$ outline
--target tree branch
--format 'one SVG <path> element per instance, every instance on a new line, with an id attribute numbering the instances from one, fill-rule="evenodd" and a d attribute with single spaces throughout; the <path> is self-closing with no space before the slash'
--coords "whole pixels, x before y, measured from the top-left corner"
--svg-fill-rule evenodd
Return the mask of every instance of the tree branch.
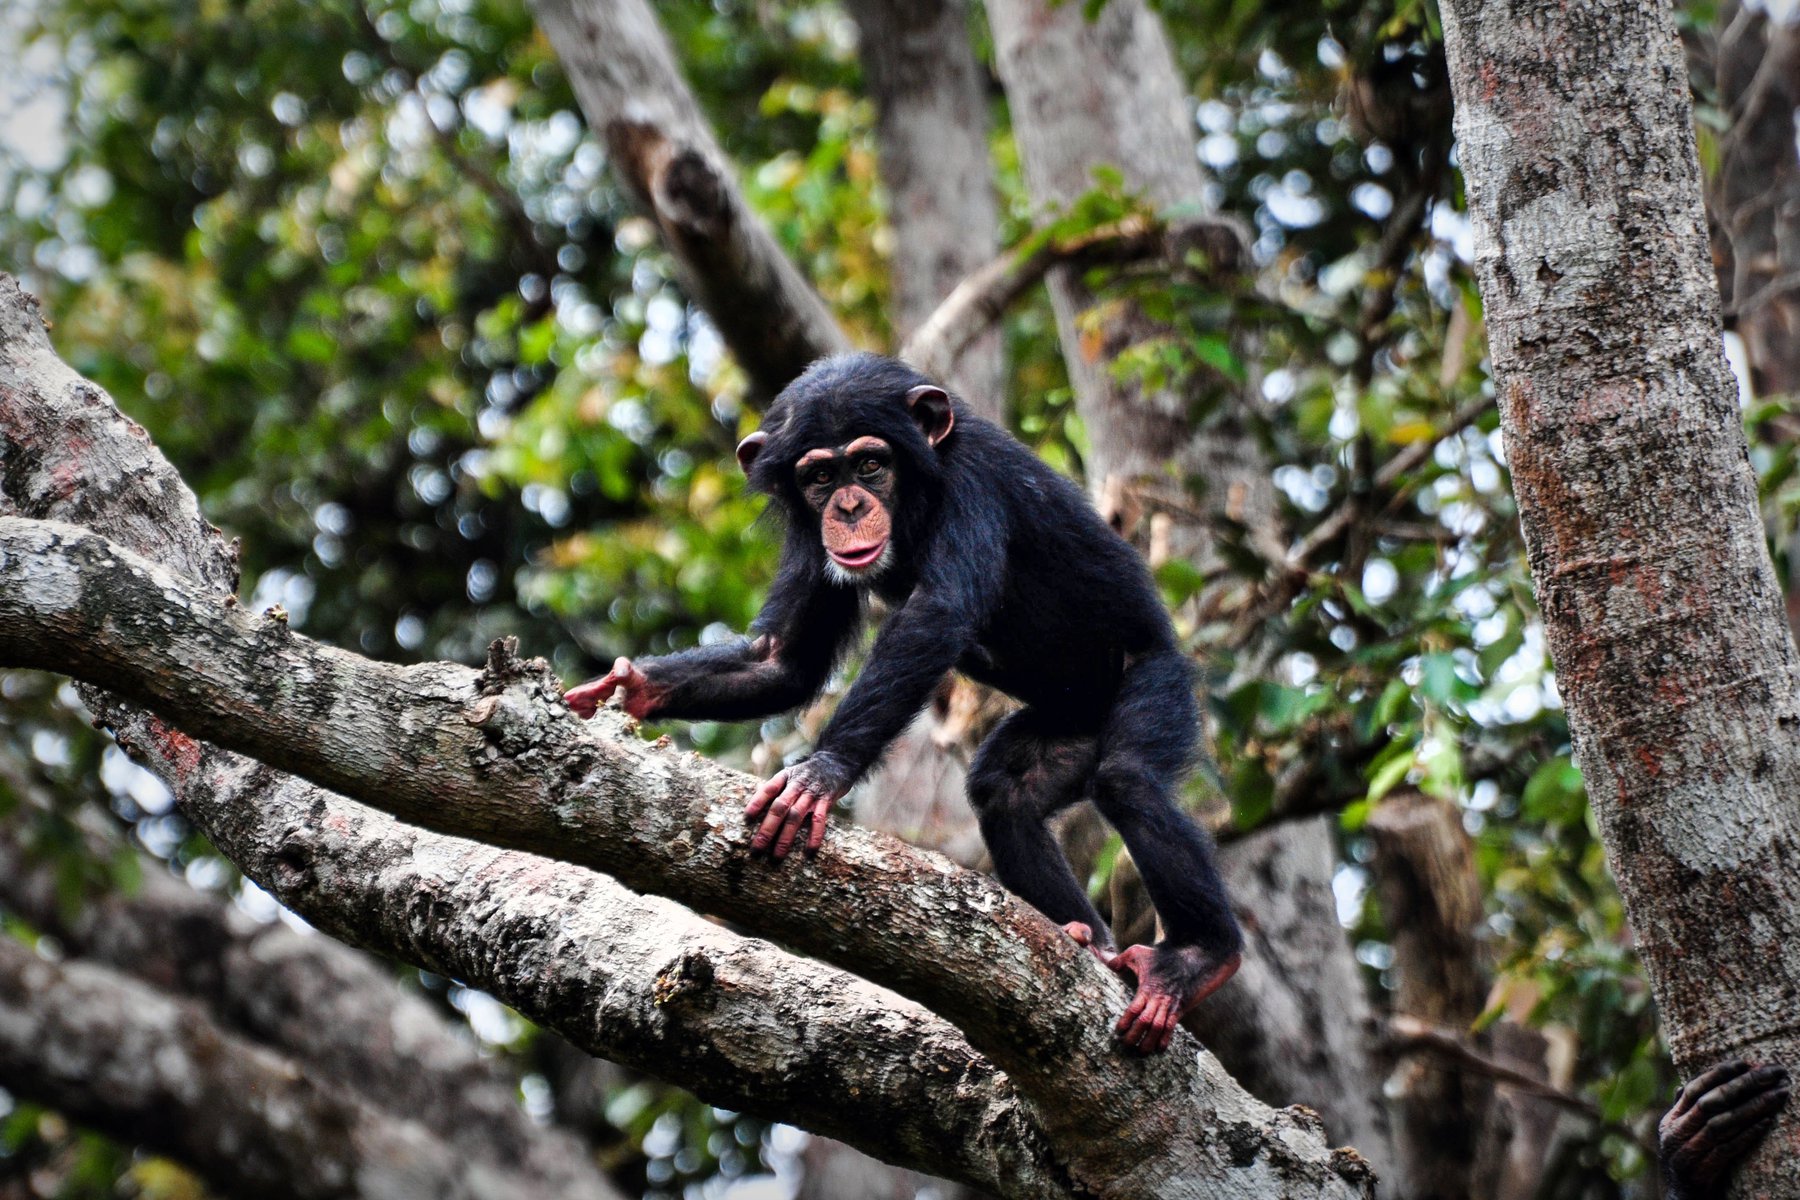
<path id="1" fill-rule="evenodd" d="M 958 1021 L 1038 1104 L 1051 1155 L 1073 1189 L 1103 1184 L 1139 1195 L 1359 1194 L 1368 1172 L 1352 1152 L 1329 1153 L 1304 1113 L 1272 1112 L 1241 1092 L 1196 1047 L 1144 1061 L 1121 1056 L 1109 1027 L 1125 1002 L 1125 988 L 1035 913 L 985 879 L 861 830 L 839 829 L 818 860 L 777 870 L 747 860 L 737 800 L 748 789 L 745 777 L 628 737 L 615 717 L 584 727 L 563 709 L 554 679 L 499 655 L 482 674 L 443 663 L 399 669 L 314 645 L 272 620 L 253 618 L 86 532 L 8 519 L 0 575 L 0 656 L 20 662 L 61 658 L 126 694 L 168 705 L 195 732 L 255 748 L 272 766 L 297 767 L 421 823 L 610 868 L 645 888 L 660 888 L 890 983 Z M 618 936 L 612 924 L 565 944 L 560 931 L 598 905 L 570 900 L 549 864 L 480 847 L 434 840 L 405 898 L 358 910 L 405 956 L 420 960 L 419 938 L 444 957 L 473 959 L 477 980 L 590 1049 L 611 1032 L 603 1021 L 575 1027 L 605 986 L 580 979 L 580 961 Z M 0 297 L 0 478 L 17 510 L 57 515 L 86 475 L 117 505 L 138 497 L 164 511 L 168 475 L 96 461 L 93 440 L 75 443 L 66 436 L 111 403 L 60 365 L 14 287 Z M 338 872 L 365 838 L 400 836 L 352 805 L 334 815 L 317 798 L 290 813 L 307 835 L 286 851 L 272 834 L 269 879 L 277 894 L 320 897 L 411 860 L 420 850 Z M 134 742 L 171 765 L 184 795 L 217 767 L 198 744 L 147 721 Z M 702 1043 L 729 1049 L 769 1036 L 766 1007 L 752 1006 L 762 1023 Z M 830 1061 L 833 1072 L 875 1055 L 866 1027 Z M 477 935 L 529 902 L 544 906 L 509 935 Z M 446 883 L 469 877 L 441 915 Z M 663 1073 L 695 1066 L 676 1054 Z M 203 531 L 194 523 L 173 533 L 192 540 Z M 227 846 L 240 866 L 255 857 Z M 1002 1190 L 1024 1193 L 1009 1175 Z M 545 980 L 548 964 L 568 972 Z"/>
<path id="2" fill-rule="evenodd" d="M 532 0 L 540 27 L 558 54 L 589 123 L 601 137 L 621 178 L 657 223 L 691 296 L 704 308 L 759 391 L 772 396 L 816 358 L 852 348 L 827 307 L 745 202 L 725 155 L 680 72 L 668 43 L 646 0 Z"/>
<path id="3" fill-rule="evenodd" d="M 410 1120 L 546 1195 L 602 1199 L 619 1195 L 576 1138 L 532 1122 L 517 1101 L 518 1079 L 443 1018 L 430 1003 L 398 986 L 390 971 L 333 939 L 305 936 L 280 924 L 258 924 L 215 895 L 205 894 L 171 877 L 161 863 L 144 862 L 135 888 L 87 894 L 72 908 L 62 894 L 53 861 L 31 854 L 21 819 L 0 822 L 0 903 L 83 959 L 129 973 L 150 985 L 197 1000 L 225 1027 L 285 1054 L 310 1073 L 396 1117 Z M 0 782 L 41 810 L 40 788 L 0 755 Z M 104 860 L 123 847 L 87 824 L 88 853 Z"/>
<path id="4" fill-rule="evenodd" d="M 1202 253 L 1206 262 L 1224 270 L 1237 270 L 1244 248 L 1237 226 L 1223 220 L 1198 220 L 1170 226 L 1144 219 L 1132 219 L 1076 237 L 1044 240 L 1022 254 L 1015 249 L 999 256 L 961 281 L 903 345 L 898 355 L 927 374 L 940 377 L 953 370 L 959 355 L 1003 316 L 1007 309 L 1059 265 L 1079 270 L 1151 260 L 1180 264 L 1190 252 Z"/>
<path id="5" fill-rule="evenodd" d="M 0 1074 L 9 1088 L 94 1127 L 154 1148 L 189 1164 L 229 1194 L 253 1194 L 287 1200 L 388 1200 L 397 1195 L 440 1196 L 450 1200 L 529 1200 L 542 1195 L 537 1180 L 522 1180 L 429 1134 L 421 1125 L 397 1119 L 318 1084 L 294 1063 L 216 1027 L 196 1005 L 180 1003 L 106 968 L 79 962 L 54 965 L 17 940 L 0 936 Z"/>

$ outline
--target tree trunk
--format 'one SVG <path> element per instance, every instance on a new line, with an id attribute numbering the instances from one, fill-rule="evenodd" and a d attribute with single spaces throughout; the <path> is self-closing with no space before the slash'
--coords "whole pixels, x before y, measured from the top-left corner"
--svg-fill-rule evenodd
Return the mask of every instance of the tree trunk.
<path id="1" fill-rule="evenodd" d="M 847 5 L 859 28 L 859 53 L 868 92 L 875 102 L 880 176 L 889 196 L 894 237 L 892 314 L 898 340 L 906 341 L 961 281 L 986 264 L 999 250 L 999 214 L 988 144 L 989 126 L 986 78 L 970 40 L 966 0 L 853 0 Z M 962 351 L 943 381 L 982 416 L 1003 420 L 1004 382 L 1001 339 L 993 327 Z"/>
<path id="2" fill-rule="evenodd" d="M 1373 868 L 1383 921 L 1392 936 L 1397 987 L 1392 1007 L 1398 1013 L 1451 1029 L 1467 1029 L 1483 1011 L 1488 985 L 1476 939 L 1484 908 L 1471 843 L 1456 805 L 1415 791 L 1392 794 L 1372 811 L 1366 827 L 1377 850 Z M 1409 1200 L 1484 1200 L 1494 1194 L 1495 1175 L 1479 1170 L 1495 1092 L 1490 1081 L 1425 1055 L 1403 1057 L 1389 1085 L 1399 1111 L 1396 1145 L 1410 1186 Z"/>
<path id="3" fill-rule="evenodd" d="M 1800 957 L 1800 818 L 1793 807 L 1800 785 L 1800 668 L 1767 550 L 1732 377 L 1722 352 L 1717 293 L 1707 247 L 1687 81 L 1670 12 L 1658 2 L 1533 1 L 1506 6 L 1451 0 L 1443 16 L 1500 413 L 1535 586 L 1580 765 L 1678 1067 L 1687 1075 L 1728 1054 L 1786 1063 L 1800 1062 Z M 1790 1112 L 1734 1184 L 1735 1196 L 1800 1195 L 1795 1116 Z"/>
<path id="4" fill-rule="evenodd" d="M 1754 391 L 1759 396 L 1800 396 L 1800 147 L 1796 146 L 1795 111 L 1800 108 L 1800 14 L 1789 13 L 1787 22 L 1773 19 L 1768 11 L 1730 0 L 1719 9 L 1716 66 L 1719 101 L 1730 121 L 1719 137 L 1719 162 L 1711 206 L 1726 241 L 1720 277 L 1732 327 L 1743 339 Z"/>

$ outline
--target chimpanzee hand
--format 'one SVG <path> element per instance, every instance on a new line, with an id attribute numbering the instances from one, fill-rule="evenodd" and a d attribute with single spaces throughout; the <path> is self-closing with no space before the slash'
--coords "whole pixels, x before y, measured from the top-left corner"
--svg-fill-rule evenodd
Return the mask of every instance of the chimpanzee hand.
<path id="1" fill-rule="evenodd" d="M 777 861 L 786 855 L 802 832 L 810 828 L 804 845 L 808 854 L 816 853 L 822 843 L 831 806 L 848 791 L 854 777 L 847 765 L 827 754 L 815 754 L 800 763 L 779 772 L 759 787 L 746 808 L 747 822 L 762 821 L 752 841 L 752 854 L 768 850 Z"/>
<path id="2" fill-rule="evenodd" d="M 1687 1084 L 1659 1123 L 1659 1138 L 1668 1200 L 1710 1200 L 1723 1194 L 1723 1182 L 1729 1170 L 1769 1132 L 1789 1095 L 1788 1072 L 1780 1066 L 1751 1064 L 1733 1059 L 1715 1066 Z"/>
<path id="3" fill-rule="evenodd" d="M 602 704 L 619 688 L 625 688 L 623 707 L 628 714 L 637 719 L 645 719 L 656 709 L 658 700 L 657 690 L 642 671 L 627 658 L 617 658 L 609 674 L 567 690 L 563 697 L 575 714 L 583 718 L 591 718 Z"/>

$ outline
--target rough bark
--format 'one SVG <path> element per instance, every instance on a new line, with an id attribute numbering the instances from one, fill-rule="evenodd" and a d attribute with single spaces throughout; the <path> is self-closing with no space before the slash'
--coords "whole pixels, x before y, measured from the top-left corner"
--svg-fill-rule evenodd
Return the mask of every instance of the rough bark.
<path id="1" fill-rule="evenodd" d="M 1467 1029 L 1484 1008 L 1488 984 L 1476 936 L 1484 907 L 1470 840 L 1455 804 L 1416 792 L 1400 792 L 1388 797 L 1371 813 L 1367 828 L 1376 849 L 1374 876 L 1383 920 L 1392 937 L 1396 988 L 1392 1006 L 1397 1014 L 1454 1030 Z M 1413 1200 L 1479 1200 L 1492 1195 L 1498 1177 L 1480 1169 L 1494 1089 L 1489 1078 L 1417 1055 L 1404 1057 L 1387 1085 L 1399 1108 L 1396 1143 Z"/>
<path id="2" fill-rule="evenodd" d="M 23 840 L 20 821 L 0 823 L 0 903 L 82 959 L 132 974 L 153 987 L 198 1001 L 223 1029 L 280 1052 L 314 1077 L 388 1114 L 411 1121 L 542 1195 L 603 1198 L 619 1196 L 574 1136 L 534 1124 L 517 1101 L 518 1079 L 493 1058 L 482 1056 L 465 1030 L 454 1029 L 429 1002 L 398 987 L 391 971 L 332 939 L 305 936 L 280 924 L 257 924 L 219 896 L 201 893 L 169 876 L 160 863 L 144 862 L 135 888 L 84 895 L 79 906 L 65 903 L 53 861 L 32 856 Z M 120 847 L 95 835 L 89 838 L 94 854 L 111 855 Z M 17 794 L 13 773 L 0 761 L 0 775 Z"/>
<path id="3" fill-rule="evenodd" d="M 1579 762 L 1678 1066 L 1686 1075 L 1727 1054 L 1788 1063 L 1800 1062 L 1800 960 L 1789 952 L 1800 936 L 1800 832 L 1792 800 L 1800 786 L 1800 667 L 1765 544 L 1733 380 L 1722 351 L 1718 302 L 1707 246 L 1686 76 L 1669 10 L 1651 1 L 1494 4 L 1455 0 L 1443 12 L 1459 136 L 1502 423 L 1536 591 Z M 1733 1196 L 1800 1194 L 1793 1114 L 1741 1172 Z"/>
<path id="4" fill-rule="evenodd" d="M 1372 1043 L 1370 1012 L 1350 948 L 1337 925 L 1328 885 L 1336 863 L 1330 829 L 1321 821 L 1285 823 L 1222 856 L 1239 906 L 1249 919 L 1252 951 L 1230 986 L 1195 1013 L 1194 1026 L 1253 1092 L 1276 1103 L 1300 1101 L 1322 1113 L 1334 1135 L 1354 1142 L 1385 1174 L 1392 1158 Z M 1160 21 L 1141 0 L 1112 0 L 1089 22 L 1081 5 L 1034 0 L 989 0 L 987 9 L 1027 181 L 1039 205 L 1066 205 L 1093 188 L 1095 167 L 1115 166 L 1128 187 L 1161 208 L 1199 203 L 1203 185 L 1188 102 Z M 1137 342 L 1168 334 L 1133 305 L 1092 295 L 1072 268 L 1059 267 L 1048 278 L 1064 353 L 1091 445 L 1086 464 L 1091 489 L 1121 525 L 1127 508 L 1164 509 L 1172 518 L 1171 552 L 1193 558 L 1204 571 L 1219 567 L 1213 539 L 1224 519 L 1272 532 L 1274 494 L 1263 455 L 1229 410 L 1196 430 L 1192 415 L 1203 392 L 1222 381 L 1194 378 L 1172 391 L 1153 392 L 1110 370 L 1116 357 Z M 1185 483 L 1206 480 L 1199 520 Z M 1130 70 L 1096 70 L 1106 63 L 1129 63 Z M 1310 929 L 1290 946 L 1280 939 Z M 1257 935 L 1265 920 L 1272 936 Z"/>
<path id="5" fill-rule="evenodd" d="M 970 42 L 966 0 L 851 0 L 847 7 L 856 21 L 866 89 L 875 102 L 880 175 L 887 192 L 895 237 L 892 314 L 897 335 L 905 341 L 961 281 L 993 257 L 999 246 L 999 211 L 988 147 L 989 121 L 985 74 Z M 999 421 L 1004 408 L 1002 344 L 996 327 L 989 325 L 936 367 L 937 375 L 982 415 Z"/>
<path id="6" fill-rule="evenodd" d="M 750 781 L 697 759 L 633 740 L 613 715 L 583 727 L 563 708 L 555 679 L 499 654 L 483 673 L 441 663 L 397 669 L 311 644 L 273 617 L 243 614 L 220 589 L 199 588 L 81 529 L 7 517 L 0 658 L 29 663 L 60 657 L 122 694 L 163 705 L 188 727 L 431 827 L 598 865 L 852 966 L 956 1018 L 1039 1108 L 1047 1158 L 1062 1193 L 1157 1196 L 1352 1195 L 1367 1192 L 1366 1168 L 1354 1152 L 1329 1152 L 1304 1112 L 1274 1112 L 1239 1091 L 1195 1044 L 1147 1061 L 1123 1057 L 1109 1034 L 1126 989 L 1031 911 L 988 881 L 865 832 L 841 828 L 816 861 L 778 871 L 746 859 L 739 805 Z M 413 846 L 386 857 L 402 827 L 354 805 L 333 813 L 329 798 L 300 788 L 284 821 L 266 829 L 268 886 L 315 909 L 417 863 L 417 873 L 383 905 L 355 899 L 342 919 L 376 926 L 387 946 L 418 962 L 428 948 L 470 968 L 459 971 L 592 1050 L 611 1037 L 629 1054 L 643 1043 L 588 1010 L 616 993 L 580 972 L 610 973 L 683 939 L 659 933 L 650 901 L 641 920 L 599 921 L 596 876 L 577 900 L 554 864 L 406 829 Z M 33 308 L 8 281 L 0 300 L 0 483 L 12 508 L 55 517 L 86 479 L 106 493 L 102 503 L 168 512 L 173 481 L 159 455 L 138 441 L 138 462 L 100 461 L 93 437 L 120 451 L 109 400 L 54 359 Z M 851 1132 L 866 1149 L 911 1105 L 959 1102 L 931 1088 L 924 1070 L 905 1072 L 910 1091 L 880 1101 L 839 1077 L 884 1055 L 867 1022 L 836 1025 L 831 1008 L 842 988 L 795 986 L 738 1014 L 709 953 L 699 966 L 659 959 L 665 1004 L 649 1004 L 646 1022 L 688 1018 L 700 1029 L 661 1048 L 665 1074 L 699 1068 L 674 1047 L 717 1048 L 740 1086 L 751 1068 L 731 1056 L 767 1042 L 769 1018 L 804 1009 L 802 1030 L 851 1039 L 807 1057 L 827 1069 L 793 1103 L 811 1102 L 832 1134 L 857 1104 L 886 1115 Z M 249 792 L 271 821 L 276 791 L 293 787 L 147 720 L 126 735 L 172 770 L 180 795 L 209 784 L 204 769 Z M 204 534 L 186 490 L 177 491 L 175 536 Z M 759 1026 L 711 1035 L 717 1014 L 762 1017 Z M 257 857 L 237 846 L 201 812 L 201 824 L 243 866 Z M 1015 1171 L 984 1181 L 1007 1194 L 1035 1194 Z M 954 1145 L 954 1123 L 920 1118 Z M 694 990 L 705 1004 L 667 1003 Z M 631 941 L 618 963 L 602 951 Z"/>
<path id="7" fill-rule="evenodd" d="M 532 1200 L 543 1195 L 540 1181 L 523 1179 L 430 1134 L 422 1125 L 398 1119 L 310 1079 L 296 1063 L 216 1027 L 196 1004 L 178 1002 L 107 968 L 81 962 L 52 964 L 15 939 L 0 937 L 0 1078 L 16 1094 L 51 1106 L 77 1120 L 180 1159 L 228 1193 L 301 1200 Z M 571 1196 L 617 1195 L 589 1188 L 565 1193 Z"/>
<path id="8" fill-rule="evenodd" d="M 745 203 L 731 166 L 679 70 L 672 51 L 647 0 L 533 0 L 539 26 L 556 51 L 590 125 L 602 139 L 620 176 L 658 225 L 690 295 L 707 313 L 760 393 L 772 396 L 817 357 L 849 349 L 849 342 L 824 303 Z"/>
<path id="9" fill-rule="evenodd" d="M 1730 122 L 1719 138 L 1719 162 L 1710 205 L 1725 238 L 1719 276 L 1731 325 L 1743 338 L 1754 390 L 1759 396 L 1800 395 L 1800 148 L 1796 144 L 1795 113 L 1800 107 L 1800 14 L 1789 14 L 1785 24 L 1768 13 L 1731 0 L 1720 7 L 1716 65 L 1719 102 Z"/>

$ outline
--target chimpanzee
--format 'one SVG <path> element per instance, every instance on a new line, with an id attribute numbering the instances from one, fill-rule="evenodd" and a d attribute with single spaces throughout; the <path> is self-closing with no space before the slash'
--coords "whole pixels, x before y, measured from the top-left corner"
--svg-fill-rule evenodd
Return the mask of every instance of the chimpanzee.
<path id="1" fill-rule="evenodd" d="M 900 361 L 855 353 L 818 361 L 785 389 L 736 452 L 753 488 L 768 495 L 786 522 L 785 548 L 766 604 L 747 637 L 635 663 L 620 658 L 608 675 L 568 691 L 569 705 L 585 717 L 621 687 L 626 711 L 639 718 L 748 719 L 795 708 L 816 695 L 859 627 L 867 593 L 891 608 L 862 670 L 808 757 L 769 778 L 749 802 L 753 851 L 784 857 L 803 833 L 809 854 L 822 844 L 829 809 L 870 769 L 953 668 L 1024 703 L 980 746 L 967 786 L 999 879 L 1138 987 L 1118 1027 L 1126 1045 L 1148 1053 L 1167 1047 L 1178 1020 L 1238 969 L 1242 940 L 1206 836 L 1176 804 L 1177 787 L 1197 746 L 1199 718 L 1193 678 L 1143 560 L 1094 510 L 1079 490 L 1010 436 Z M 1164 925 L 1164 941 L 1115 953 L 1109 935 L 1045 824 L 1050 814 L 1089 799 L 1123 837 Z"/>
<path id="2" fill-rule="evenodd" d="M 1665 1200 L 1722 1200 L 1730 1169 L 1769 1133 L 1789 1096 L 1789 1072 L 1777 1065 L 1753 1065 L 1740 1059 L 1718 1064 L 1689 1082 L 1659 1124 L 1659 1145 L 1663 1171 Z"/>

